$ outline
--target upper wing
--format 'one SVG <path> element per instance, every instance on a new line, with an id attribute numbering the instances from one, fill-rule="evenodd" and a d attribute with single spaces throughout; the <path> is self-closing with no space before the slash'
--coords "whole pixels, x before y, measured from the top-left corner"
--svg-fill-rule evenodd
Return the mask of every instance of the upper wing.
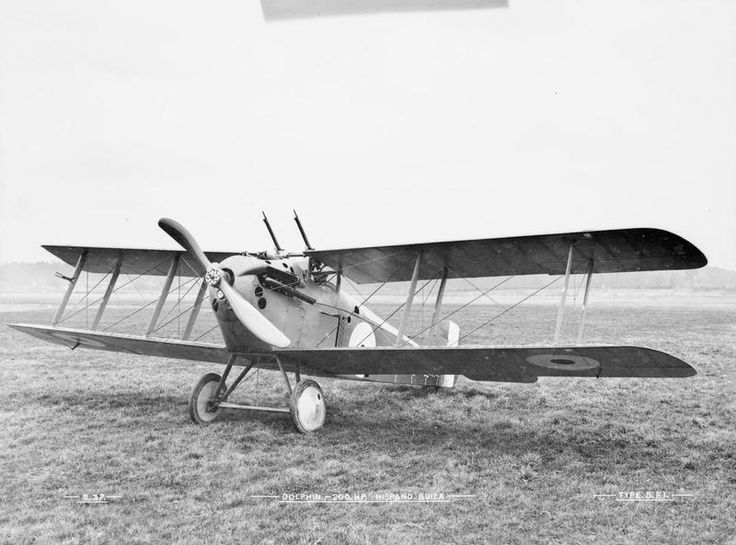
<path id="1" fill-rule="evenodd" d="M 120 260 L 120 274 L 161 276 L 166 275 L 175 256 L 180 256 L 182 261 L 179 266 L 179 275 L 186 277 L 202 276 L 206 271 L 200 271 L 196 260 L 184 250 L 168 250 L 70 246 L 69 246 L 46 245 L 42 247 L 71 266 L 75 266 L 80 256 L 84 253 L 85 259 L 83 270 L 93 273 L 109 273 L 114 267 L 117 261 Z M 205 252 L 210 262 L 220 262 L 230 255 L 237 254 L 242 252 Z"/>
<path id="2" fill-rule="evenodd" d="M 535 382 L 539 376 L 621 377 L 642 377 L 659 378 L 692 376 L 697 372 L 684 361 L 665 353 L 647 348 L 623 346 L 546 347 L 434 347 L 289 349 L 276 350 L 281 361 L 292 366 L 300 364 L 325 374 L 389 374 L 393 373 L 430 374 L 459 374 L 474 380 L 512 382 Z"/>
<path id="3" fill-rule="evenodd" d="M 572 274 L 585 273 L 592 259 L 595 273 L 688 269 L 704 267 L 708 260 L 693 244 L 674 234 L 660 229 L 637 228 L 626 229 L 473 240 L 347 249 L 306 251 L 306 253 L 359 283 L 406 281 L 411 279 L 416 257 L 422 251 L 419 279 L 432 279 L 447 266 L 449 278 L 461 278 L 537 274 L 564 274 L 570 245 L 574 244 Z"/>

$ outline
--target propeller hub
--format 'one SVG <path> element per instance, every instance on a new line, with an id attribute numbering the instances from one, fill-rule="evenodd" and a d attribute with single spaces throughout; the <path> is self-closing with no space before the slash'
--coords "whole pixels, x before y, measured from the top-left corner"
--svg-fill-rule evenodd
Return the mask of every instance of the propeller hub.
<path id="1" fill-rule="evenodd" d="M 204 280 L 207 285 L 215 288 L 219 286 L 223 276 L 221 270 L 214 268 L 210 268 L 205 275 Z"/>

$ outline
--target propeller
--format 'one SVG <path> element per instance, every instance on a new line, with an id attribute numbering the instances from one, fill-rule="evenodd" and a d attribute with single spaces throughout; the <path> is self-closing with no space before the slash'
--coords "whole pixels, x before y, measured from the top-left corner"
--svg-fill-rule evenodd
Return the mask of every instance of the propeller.
<path id="1" fill-rule="evenodd" d="M 286 348 L 291 342 L 284 334 L 257 309 L 246 300 L 228 281 L 225 277 L 226 273 L 217 263 L 211 263 L 191 233 L 184 227 L 173 219 L 161 218 L 158 223 L 159 227 L 163 230 L 194 257 L 201 270 L 205 271 L 204 280 L 209 286 L 219 289 L 229 303 L 234 313 L 248 330 L 265 343 L 280 348 Z M 254 274 L 259 274 L 254 269 Z"/>

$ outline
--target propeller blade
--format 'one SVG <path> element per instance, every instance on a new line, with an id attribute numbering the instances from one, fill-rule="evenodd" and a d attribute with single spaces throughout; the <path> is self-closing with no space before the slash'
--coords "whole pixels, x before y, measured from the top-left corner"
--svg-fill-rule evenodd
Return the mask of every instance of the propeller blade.
<path id="1" fill-rule="evenodd" d="M 225 281 L 219 283 L 219 288 L 229 303 L 233 311 L 239 319 L 248 329 L 252 333 L 262 341 L 270 345 L 280 348 L 284 348 L 290 345 L 291 341 L 271 322 L 259 311 L 239 294 L 236 290 Z"/>
<path id="2" fill-rule="evenodd" d="M 210 262 L 193 236 L 186 228 L 171 218 L 161 218 L 158 223 L 160 227 L 185 249 L 193 255 L 204 272 L 204 279 L 207 284 L 220 290 L 229 303 L 233 311 L 246 328 L 263 342 L 279 348 L 284 348 L 290 345 L 291 341 L 271 322 L 257 309 L 246 300 L 228 281 L 226 277 L 226 272 L 221 269 L 219 264 Z M 256 273 L 261 267 L 254 267 L 252 272 Z"/>
<path id="3" fill-rule="evenodd" d="M 175 220 L 168 218 L 161 218 L 158 223 L 159 227 L 163 230 L 185 249 L 196 258 L 203 271 L 207 271 L 212 268 L 212 265 L 191 233 L 183 226 Z"/>

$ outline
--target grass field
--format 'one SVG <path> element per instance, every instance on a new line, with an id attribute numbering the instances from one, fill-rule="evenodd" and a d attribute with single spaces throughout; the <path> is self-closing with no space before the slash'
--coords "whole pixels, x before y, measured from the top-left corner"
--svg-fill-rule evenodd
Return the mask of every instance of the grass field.
<path id="1" fill-rule="evenodd" d="M 543 379 L 532 385 L 481 383 L 461 379 L 455 390 L 438 391 L 319 379 L 329 404 L 328 421 L 320 433 L 310 436 L 296 434 L 288 417 L 230 412 L 210 427 L 191 424 L 186 409 L 189 392 L 200 375 L 218 366 L 61 348 L 0 327 L 2 433 L 0 439 L 2 476 L 0 534 L 3 543 L 520 543 L 736 543 L 736 308 L 722 305 L 657 306 L 647 305 L 597 305 L 589 316 L 588 341 L 643 345 L 675 353 L 698 368 L 698 375 L 688 379 L 652 380 Z M 529 343 L 548 338 L 554 322 L 554 307 L 541 305 L 516 309 L 473 338 L 485 343 Z M 283 494 L 438 494 L 446 503 L 282 503 Z M 279 376 L 262 372 L 235 399 L 274 404 L 284 400 Z M 15 303 L 0 314 L 0 322 L 49 322 L 54 310 Z M 491 307 L 474 307 L 454 316 L 465 331 L 497 312 Z M 109 504 L 84 505 L 64 496 L 114 494 Z M 673 501 L 618 501 L 636 492 Z M 574 338 L 575 322 L 565 334 Z"/>

